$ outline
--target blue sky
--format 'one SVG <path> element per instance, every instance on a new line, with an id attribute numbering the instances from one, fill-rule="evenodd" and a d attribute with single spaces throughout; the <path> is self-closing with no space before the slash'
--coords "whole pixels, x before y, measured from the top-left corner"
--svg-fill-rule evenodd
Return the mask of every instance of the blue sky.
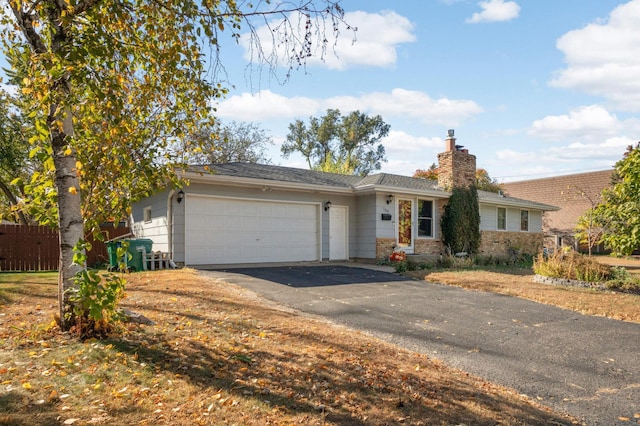
<path id="1" fill-rule="evenodd" d="M 347 22 L 358 28 L 355 44 L 345 29 L 336 47 L 337 57 L 329 54 L 324 62 L 311 60 L 305 71 L 297 71 L 284 86 L 264 75 L 249 85 L 246 73 L 247 57 L 242 44 L 224 48 L 223 57 L 233 88 L 226 99 L 216 105 L 220 119 L 256 122 L 271 135 L 275 143 L 269 154 L 274 164 L 306 168 L 302 157 L 281 158 L 279 147 L 288 133 L 289 122 L 323 116 L 327 108 L 338 108 L 345 114 L 356 109 L 371 115 L 380 114 L 391 127 L 390 136 L 383 140 L 388 159 L 381 171 L 411 176 L 417 168 L 428 168 L 443 150 L 447 129 L 455 129 L 457 142 L 477 156 L 477 165 L 502 182 L 608 169 L 621 158 L 627 146 L 640 140 L 640 1 L 602 0 L 406 0 L 400 1 L 342 0 Z"/>

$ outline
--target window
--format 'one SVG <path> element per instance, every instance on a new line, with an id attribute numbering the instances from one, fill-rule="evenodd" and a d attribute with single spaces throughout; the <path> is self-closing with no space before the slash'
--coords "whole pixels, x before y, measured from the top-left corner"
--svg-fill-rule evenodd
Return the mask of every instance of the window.
<path id="1" fill-rule="evenodd" d="M 146 223 L 148 223 L 152 221 L 152 208 L 150 207 L 145 207 L 143 211 L 143 221 Z"/>
<path id="2" fill-rule="evenodd" d="M 500 230 L 506 230 L 506 208 L 497 207 L 497 229 Z"/>
<path id="3" fill-rule="evenodd" d="M 521 210 L 521 223 L 520 227 L 521 231 L 528 231 L 529 229 L 529 212 L 525 210 Z"/>
<path id="4" fill-rule="evenodd" d="M 433 201 L 427 200 L 418 200 L 418 237 L 433 237 Z"/>

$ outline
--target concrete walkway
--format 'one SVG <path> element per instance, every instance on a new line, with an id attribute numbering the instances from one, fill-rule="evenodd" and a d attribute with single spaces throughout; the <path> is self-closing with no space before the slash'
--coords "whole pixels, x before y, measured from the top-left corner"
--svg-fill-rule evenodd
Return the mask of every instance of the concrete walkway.
<path id="1" fill-rule="evenodd" d="M 629 425 L 640 421 L 633 416 L 640 414 L 640 325 L 581 314 L 516 298 L 405 279 L 395 274 L 352 265 L 288 266 L 202 271 L 205 275 L 242 286 L 278 303 L 303 312 L 326 317 L 335 322 L 362 330 L 411 350 L 427 354 L 448 364 L 496 383 L 513 388 L 560 412 L 572 414 L 590 425 Z"/>

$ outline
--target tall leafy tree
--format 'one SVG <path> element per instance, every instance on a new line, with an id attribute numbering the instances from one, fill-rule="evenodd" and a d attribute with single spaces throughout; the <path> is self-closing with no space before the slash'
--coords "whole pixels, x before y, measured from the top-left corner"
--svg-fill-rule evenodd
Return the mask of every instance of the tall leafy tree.
<path id="1" fill-rule="evenodd" d="M 589 256 L 591 256 L 593 247 L 597 245 L 602 236 L 602 226 L 598 223 L 598 219 L 594 210 L 601 200 L 602 193 L 591 192 L 579 185 L 570 185 L 565 191 L 561 191 L 566 201 L 580 201 L 589 203 L 589 208 L 584 214 L 580 216 L 574 229 L 575 233 L 575 237 L 579 243 L 587 246 Z"/>
<path id="2" fill-rule="evenodd" d="M 465 252 L 469 254 L 473 254 L 477 253 L 480 246 L 480 217 L 477 190 L 474 186 L 467 188 L 454 187 L 445 208 L 441 220 L 441 224 L 443 243 L 447 248 L 451 254 Z"/>
<path id="3" fill-rule="evenodd" d="M 434 163 L 432 163 L 430 167 L 427 169 L 417 169 L 414 173 L 412 177 L 416 178 L 420 178 L 424 179 L 437 181 L 438 179 L 438 166 Z"/>
<path id="4" fill-rule="evenodd" d="M 383 121 L 382 117 L 378 115 L 371 117 L 359 111 L 354 111 L 343 117 L 338 109 L 329 109 L 322 118 L 310 117 L 308 125 L 299 119 L 290 124 L 286 142 L 281 147 L 282 154 L 286 158 L 293 153 L 300 153 L 305 159 L 310 169 L 329 171 L 348 171 L 354 174 L 365 176 L 376 170 L 380 170 L 382 162 L 386 161 L 384 146 L 379 142 L 389 134 L 390 126 Z"/>
<path id="5" fill-rule="evenodd" d="M 33 164 L 28 155 L 29 149 L 28 136 L 29 128 L 16 103 L 16 99 L 2 89 L 0 95 L 0 219 L 6 219 L 19 222 L 24 225 L 28 225 L 31 221 L 27 214 L 21 209 L 20 200 L 24 198 L 24 183 L 33 171 Z"/>
<path id="6" fill-rule="evenodd" d="M 233 121 L 228 124 L 218 122 L 211 126 L 205 126 L 196 132 L 195 137 L 201 140 L 195 144 L 201 146 L 198 152 L 187 153 L 186 161 L 190 164 L 217 164 L 235 162 L 269 164 L 271 160 L 266 153 L 268 146 L 273 145 L 273 141 L 266 131 L 254 123 Z"/>
<path id="7" fill-rule="evenodd" d="M 584 220 L 588 220 L 591 228 L 603 230 L 599 240 L 610 248 L 615 255 L 629 255 L 640 246 L 640 143 L 634 147 L 630 146 L 622 159 L 616 163 L 615 168 L 612 187 L 603 190 L 601 202 L 586 214 Z"/>
<path id="8" fill-rule="evenodd" d="M 476 171 L 476 189 L 489 192 L 497 193 L 503 189 L 502 185 L 495 179 L 490 176 L 487 170 L 479 167 Z"/>
<path id="9" fill-rule="evenodd" d="M 127 216 L 132 202 L 152 192 L 157 186 L 171 182 L 178 184 L 175 171 L 182 165 L 167 148 L 172 141 L 189 138 L 209 115 L 211 102 L 228 92 L 213 72 L 221 66 L 218 54 L 225 31 L 229 40 L 241 37 L 241 27 L 247 28 L 255 60 L 275 67 L 277 60 L 290 69 L 304 65 L 315 39 L 321 47 L 328 44 L 326 31 L 338 34 L 344 13 L 339 4 L 328 0 L 285 2 L 238 3 L 234 1 L 182 0 L 8 0 L 9 9 L 0 9 L 5 55 L 9 58 L 21 92 L 26 100 L 24 113 L 33 119 L 36 132 L 30 141 L 32 155 L 42 160 L 45 170 L 32 176 L 28 186 L 33 209 L 40 208 L 41 214 L 58 227 L 60 235 L 59 301 L 61 327 L 68 330 L 75 322 L 73 296 L 74 282 L 83 272 L 82 257 L 73 258 L 86 231 L 97 231 L 99 223 L 105 219 L 118 220 Z M 288 56 L 263 51 L 253 19 L 261 19 L 264 24 L 279 30 L 270 32 L 274 46 L 283 46 Z M 52 200 L 56 209 L 45 208 Z"/>
<path id="10" fill-rule="evenodd" d="M 503 189 L 502 185 L 495 179 L 491 177 L 486 169 L 478 168 L 475 174 L 475 185 L 478 190 L 497 193 Z M 439 170 L 436 164 L 434 163 L 427 169 L 417 169 L 412 177 L 438 181 L 438 174 Z"/>

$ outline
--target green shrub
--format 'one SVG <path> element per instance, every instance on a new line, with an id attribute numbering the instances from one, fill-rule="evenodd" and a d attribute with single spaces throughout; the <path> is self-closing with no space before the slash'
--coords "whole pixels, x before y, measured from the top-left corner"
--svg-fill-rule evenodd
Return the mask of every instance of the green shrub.
<path id="1" fill-rule="evenodd" d="M 449 255 L 453 255 L 457 253 L 464 252 L 473 254 L 477 253 L 480 244 L 481 236 L 479 228 L 480 218 L 477 189 L 474 185 L 469 188 L 453 188 L 452 193 L 445 207 L 441 220 L 442 239 Z"/>
<path id="2" fill-rule="evenodd" d="M 640 293 L 640 279 L 632 275 L 626 268 L 622 267 L 612 267 L 611 272 L 611 276 L 609 280 L 605 284 L 608 289 L 634 293 Z"/>
<path id="3" fill-rule="evenodd" d="M 469 268 L 475 265 L 475 257 L 464 256 L 464 257 L 452 255 L 444 255 L 439 262 L 439 266 L 443 268 L 456 269 L 460 269 Z"/>
<path id="4" fill-rule="evenodd" d="M 587 257 L 575 252 L 566 253 L 559 251 L 552 255 L 546 256 L 539 254 L 536 258 L 533 265 L 533 270 L 536 274 L 554 278 L 559 278 L 591 282 L 603 282 L 609 280 L 612 273 L 610 267 L 599 263 L 593 258 Z"/>
<path id="5" fill-rule="evenodd" d="M 395 270 L 396 273 L 403 273 L 408 271 L 409 269 L 409 263 L 405 260 L 403 261 L 391 261 L 391 266 L 393 266 Z"/>
<path id="6" fill-rule="evenodd" d="M 74 277 L 74 286 L 71 290 L 70 300 L 73 304 L 73 312 L 76 322 L 75 330 L 81 338 L 106 337 L 113 331 L 117 323 L 122 319 L 122 315 L 117 309 L 118 304 L 125 295 L 125 280 L 120 276 L 109 274 L 103 276 L 95 270 L 90 270 L 85 267 L 86 261 L 85 249 L 90 249 L 90 245 L 81 240 L 74 249 L 74 262 L 84 267 Z M 126 247 L 118 248 L 118 257 L 126 256 Z"/>

